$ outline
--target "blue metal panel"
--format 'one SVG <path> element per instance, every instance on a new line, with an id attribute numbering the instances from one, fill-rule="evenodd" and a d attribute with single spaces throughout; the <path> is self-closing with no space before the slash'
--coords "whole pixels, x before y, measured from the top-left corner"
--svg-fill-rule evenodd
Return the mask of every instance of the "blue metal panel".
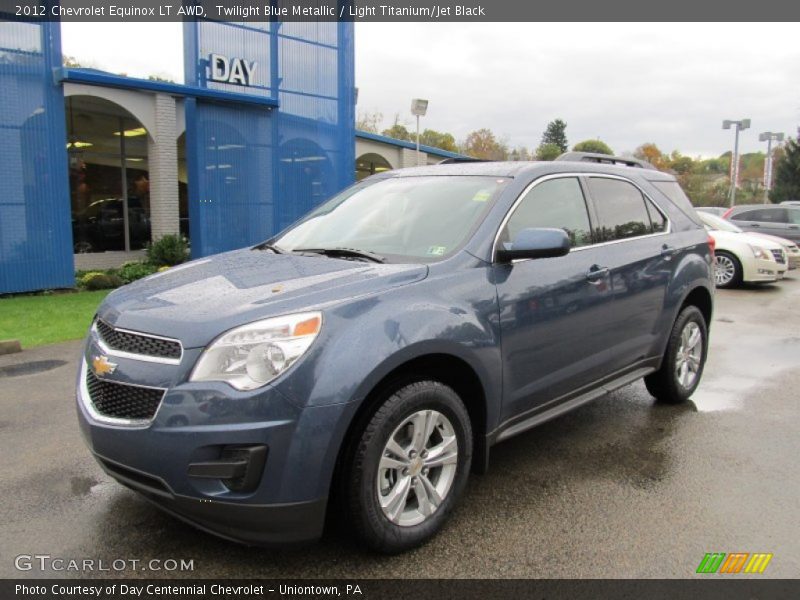
<path id="1" fill-rule="evenodd" d="M 272 236 L 354 180 L 354 84 L 352 23 L 280 23 L 243 24 L 204 21 L 184 24 L 186 84 L 280 101 L 280 110 L 257 107 L 228 108 L 199 98 L 187 100 L 187 166 L 189 171 L 190 225 L 193 256 L 197 257 L 252 244 Z M 253 87 L 208 81 L 208 56 L 213 53 L 259 62 Z"/>
<path id="2" fill-rule="evenodd" d="M 234 90 L 224 89 L 210 89 L 158 81 L 153 81 L 108 73 L 94 69 L 82 68 L 61 68 L 55 70 L 55 78 L 59 83 L 64 82 L 80 83 L 105 87 L 112 87 L 126 89 L 149 91 L 177 96 L 196 97 L 212 101 L 270 106 L 278 106 L 278 101 L 269 97 L 263 97 L 239 93 L 236 86 L 228 86 Z"/>
<path id="3" fill-rule="evenodd" d="M 52 69 L 61 66 L 59 22 L 37 24 L 3 20 L 0 24 L 0 154 L 0 293 L 19 292 L 50 288 L 71 287 L 74 283 L 71 223 L 68 184 L 64 103 L 62 89 L 53 82 Z"/>

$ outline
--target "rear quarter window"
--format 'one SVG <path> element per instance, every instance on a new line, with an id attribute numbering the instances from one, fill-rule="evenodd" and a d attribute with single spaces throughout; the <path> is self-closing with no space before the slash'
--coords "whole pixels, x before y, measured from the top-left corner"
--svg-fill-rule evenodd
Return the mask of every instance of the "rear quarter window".
<path id="1" fill-rule="evenodd" d="M 657 180 L 648 182 L 659 191 L 694 223 L 702 227 L 704 226 L 702 222 L 697 215 L 693 205 L 677 181 L 671 180 Z"/>

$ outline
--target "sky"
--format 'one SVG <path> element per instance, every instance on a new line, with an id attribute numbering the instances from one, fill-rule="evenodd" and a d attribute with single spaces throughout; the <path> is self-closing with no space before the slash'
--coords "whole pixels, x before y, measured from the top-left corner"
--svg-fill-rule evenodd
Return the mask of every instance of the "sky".
<path id="1" fill-rule="evenodd" d="M 430 107 L 420 126 L 452 133 L 460 142 L 472 130 L 488 127 L 511 146 L 537 147 L 547 122 L 558 117 L 566 121 L 569 144 L 590 138 L 601 138 L 618 153 L 629 152 L 644 142 L 655 142 L 662 151 L 678 150 L 692 156 L 716 156 L 733 148 L 733 132 L 722 130 L 721 120 L 751 118 L 753 127 L 740 135 L 742 152 L 766 150 L 766 143 L 757 141 L 760 131 L 795 133 L 800 125 L 800 53 L 795 24 L 569 23 L 356 23 L 356 83 L 359 89 L 358 113 L 382 112 L 385 128 L 393 124 L 396 115 L 412 129 L 411 98 L 428 98 Z M 85 65 L 136 76 L 157 75 L 183 81 L 181 24 L 63 23 L 63 54 L 74 56 Z"/>

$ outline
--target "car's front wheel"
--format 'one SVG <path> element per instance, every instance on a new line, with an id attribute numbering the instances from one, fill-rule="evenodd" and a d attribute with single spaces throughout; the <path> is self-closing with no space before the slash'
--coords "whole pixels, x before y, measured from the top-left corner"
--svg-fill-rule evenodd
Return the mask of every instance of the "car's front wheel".
<path id="1" fill-rule="evenodd" d="M 715 257 L 715 266 L 714 273 L 716 286 L 720 288 L 730 288 L 739 286 L 742 282 L 743 276 L 743 271 L 741 263 L 735 255 L 725 251 L 717 251 Z"/>
<path id="2" fill-rule="evenodd" d="M 426 380 L 407 384 L 396 389 L 376 411 L 363 429 L 350 457 L 346 475 L 347 507 L 351 521 L 361 540 L 373 549 L 387 553 L 401 552 L 423 543 L 437 532 L 450 514 L 465 486 L 471 466 L 472 446 L 472 431 L 469 416 L 462 401 L 453 389 L 437 381 Z"/>

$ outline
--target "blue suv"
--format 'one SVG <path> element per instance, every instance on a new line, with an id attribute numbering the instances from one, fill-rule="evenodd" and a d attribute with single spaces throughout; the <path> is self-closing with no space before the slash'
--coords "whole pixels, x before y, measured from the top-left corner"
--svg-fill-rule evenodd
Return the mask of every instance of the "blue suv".
<path id="1" fill-rule="evenodd" d="M 573 153 L 553 162 L 448 164 L 377 174 L 347 189 L 274 238 L 256 246 L 193 261 L 128 285 L 110 294 L 99 309 L 87 339 L 77 384 L 79 422 L 90 449 L 106 473 L 177 517 L 214 534 L 251 545 L 309 541 L 321 535 L 326 513 L 344 515 L 365 545 L 382 552 L 398 552 L 424 542 L 440 528 L 463 493 L 469 474 L 486 470 L 492 445 L 641 378 L 656 400 L 675 403 L 687 400 L 698 386 L 705 363 L 713 294 L 713 245 L 674 177 L 633 160 Z"/>

